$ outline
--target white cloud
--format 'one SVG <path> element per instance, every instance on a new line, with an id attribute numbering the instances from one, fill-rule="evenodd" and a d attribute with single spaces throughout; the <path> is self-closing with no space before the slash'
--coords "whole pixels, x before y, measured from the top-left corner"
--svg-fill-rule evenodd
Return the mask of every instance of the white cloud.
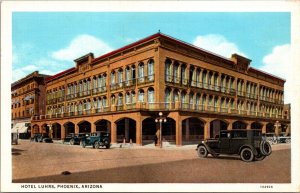
<path id="1" fill-rule="evenodd" d="M 229 41 L 223 36 L 219 34 L 207 34 L 209 35 L 197 36 L 193 43 L 194 45 L 212 52 L 220 55 L 227 58 L 230 58 L 232 54 L 236 53 L 243 56 L 247 57 L 247 55 L 241 51 L 239 50 L 238 46 L 234 43 Z"/>
<path id="2" fill-rule="evenodd" d="M 26 76 L 34 71 L 38 69 L 37 66 L 33 65 L 29 65 L 27 66 L 23 66 L 25 67 L 13 69 L 13 82 L 22 78 Z"/>
<path id="3" fill-rule="evenodd" d="M 263 65 L 260 69 L 266 72 L 273 74 L 282 78 L 286 79 L 284 97 L 285 103 L 289 103 L 292 101 L 293 93 L 292 95 L 293 90 L 292 85 L 293 72 L 293 68 L 291 60 L 291 51 L 290 44 L 287 44 L 283 45 L 275 46 L 270 54 L 266 55 L 263 59 Z"/>
<path id="4" fill-rule="evenodd" d="M 90 52 L 94 53 L 96 57 L 97 56 L 106 53 L 112 50 L 112 48 L 107 44 L 101 40 L 93 36 L 85 34 L 77 36 L 73 39 L 67 47 L 52 53 L 52 57 L 58 60 L 72 61 Z"/>

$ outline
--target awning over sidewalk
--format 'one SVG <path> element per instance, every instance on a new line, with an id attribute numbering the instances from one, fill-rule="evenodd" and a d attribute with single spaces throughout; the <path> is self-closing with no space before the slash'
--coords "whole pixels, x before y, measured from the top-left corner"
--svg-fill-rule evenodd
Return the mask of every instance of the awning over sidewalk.
<path id="1" fill-rule="evenodd" d="M 29 125 L 25 122 L 21 122 L 23 123 L 18 123 L 11 129 L 11 133 L 27 133 L 27 129 L 29 128 L 25 125 Z"/>

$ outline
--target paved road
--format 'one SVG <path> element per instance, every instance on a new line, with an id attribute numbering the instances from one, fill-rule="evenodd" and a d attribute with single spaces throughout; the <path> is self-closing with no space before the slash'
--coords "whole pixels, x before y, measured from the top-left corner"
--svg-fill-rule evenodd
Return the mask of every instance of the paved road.
<path id="1" fill-rule="evenodd" d="M 218 158 L 209 157 L 205 159 L 198 159 L 194 146 L 175 148 L 168 148 L 162 149 L 141 147 L 143 148 L 119 148 L 119 146 L 115 146 L 110 149 L 93 149 L 89 147 L 84 149 L 79 146 L 74 146 L 58 144 L 33 143 L 26 141 L 22 141 L 20 145 L 13 145 L 13 182 L 32 183 L 291 183 L 291 158 L 290 145 L 279 145 L 273 146 L 274 151 L 271 155 L 262 161 L 258 161 L 249 163 L 243 162 L 237 156 L 221 156 Z M 62 175 L 62 171 L 70 171 L 71 175 Z"/>

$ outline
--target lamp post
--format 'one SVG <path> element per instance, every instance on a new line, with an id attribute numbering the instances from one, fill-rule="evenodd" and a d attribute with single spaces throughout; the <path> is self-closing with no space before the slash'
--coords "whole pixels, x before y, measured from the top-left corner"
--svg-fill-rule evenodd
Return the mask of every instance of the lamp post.
<path id="1" fill-rule="evenodd" d="M 160 128 L 159 126 L 160 132 L 160 148 L 162 148 L 162 122 L 166 122 L 167 121 L 166 117 L 163 117 L 163 113 L 161 112 L 159 112 L 159 118 L 158 116 L 155 120 L 156 124 L 158 121 L 159 123 Z"/>
<path id="2" fill-rule="evenodd" d="M 53 135 L 52 137 L 52 125 L 51 120 L 49 126 L 48 124 L 49 128 L 49 136 L 52 140 Z"/>

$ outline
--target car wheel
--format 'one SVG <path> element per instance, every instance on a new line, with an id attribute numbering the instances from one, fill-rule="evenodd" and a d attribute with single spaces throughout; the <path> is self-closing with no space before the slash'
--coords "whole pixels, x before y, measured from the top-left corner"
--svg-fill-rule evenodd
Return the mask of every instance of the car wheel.
<path id="1" fill-rule="evenodd" d="M 208 152 L 205 146 L 201 145 L 200 147 L 199 145 L 197 152 L 198 152 L 198 156 L 202 158 L 203 158 L 207 157 L 208 153 Z"/>
<path id="2" fill-rule="evenodd" d="M 74 145 L 74 139 L 71 139 L 70 141 L 70 145 Z"/>
<path id="3" fill-rule="evenodd" d="M 242 149 L 242 150 L 240 154 L 241 159 L 246 162 L 250 162 L 253 161 L 254 157 L 253 150 L 252 152 L 251 148 L 246 148 Z"/>
<path id="4" fill-rule="evenodd" d="M 260 153 L 257 153 L 259 154 L 255 156 L 255 160 L 257 161 L 261 161 L 267 156 L 265 156 Z"/>
<path id="5" fill-rule="evenodd" d="M 100 146 L 99 142 L 95 142 L 94 147 L 96 148 L 94 149 L 99 149 L 100 147 Z"/>
<path id="6" fill-rule="evenodd" d="M 263 155 L 267 156 L 271 154 L 272 150 L 270 143 L 266 141 L 262 141 L 260 145 L 260 151 L 262 154 Z"/>
<path id="7" fill-rule="evenodd" d="M 110 145 L 108 141 L 105 146 L 106 146 L 106 149 L 109 149 L 110 147 Z"/>

